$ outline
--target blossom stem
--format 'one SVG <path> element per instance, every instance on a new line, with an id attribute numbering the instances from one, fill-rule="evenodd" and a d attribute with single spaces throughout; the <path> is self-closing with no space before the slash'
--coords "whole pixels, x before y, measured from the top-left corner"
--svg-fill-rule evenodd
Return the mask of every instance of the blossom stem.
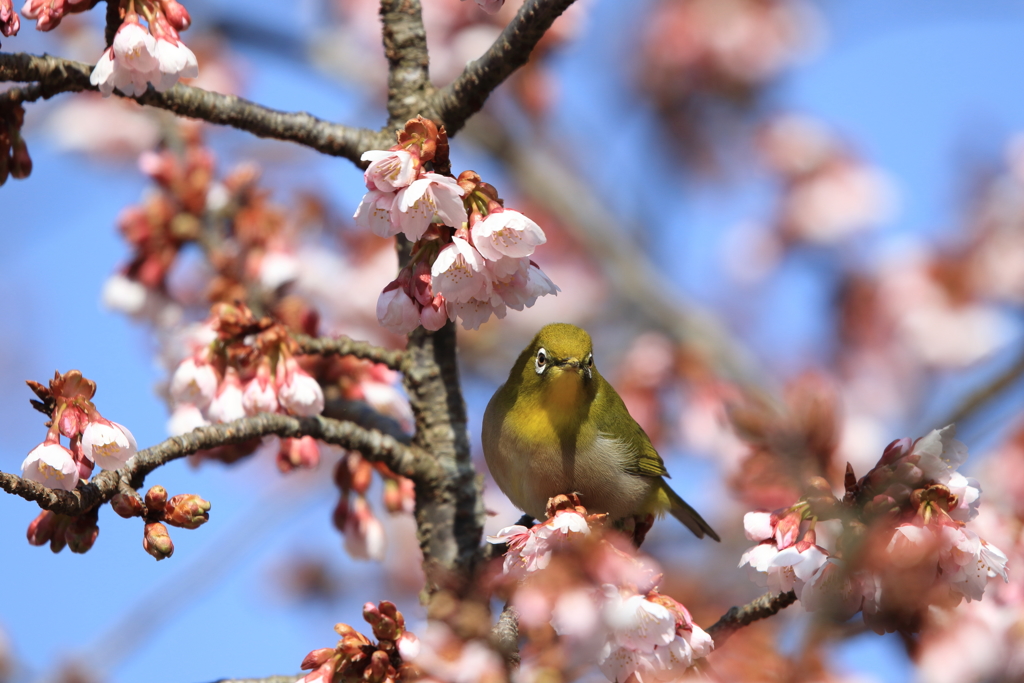
<path id="1" fill-rule="evenodd" d="M 401 368 L 404 355 L 400 350 L 387 349 L 343 336 L 330 338 L 326 337 L 313 337 L 294 333 L 293 338 L 298 344 L 300 353 L 306 354 L 329 355 L 349 355 L 374 362 L 383 364 L 392 369 L 397 370 Z"/>
<path id="2" fill-rule="evenodd" d="M 798 598 L 793 590 L 786 593 L 768 593 L 743 606 L 734 606 L 714 624 L 707 629 L 707 633 L 713 637 L 716 648 L 720 647 L 735 631 L 756 621 L 772 616 L 795 602 Z"/>

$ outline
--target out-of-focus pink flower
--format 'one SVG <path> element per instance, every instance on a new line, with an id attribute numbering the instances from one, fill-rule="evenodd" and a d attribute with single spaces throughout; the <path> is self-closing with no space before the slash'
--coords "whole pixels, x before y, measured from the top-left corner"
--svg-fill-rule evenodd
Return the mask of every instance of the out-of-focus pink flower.
<path id="1" fill-rule="evenodd" d="M 249 381 L 244 390 L 242 399 L 245 412 L 249 415 L 254 415 L 261 412 L 276 413 L 279 407 L 275 385 L 270 375 L 269 364 L 264 363 L 259 368 L 255 377 Z"/>
<path id="2" fill-rule="evenodd" d="M 400 150 L 369 150 L 361 155 L 361 160 L 371 162 L 364 173 L 364 179 L 368 190 L 375 190 L 386 193 L 394 192 L 409 185 L 415 180 L 419 170 L 419 158 L 408 151 Z"/>
<path id="3" fill-rule="evenodd" d="M 384 192 L 377 190 L 370 190 L 363 197 L 353 216 L 353 218 L 358 226 L 370 230 L 375 234 L 381 237 L 391 237 L 402 231 L 401 227 L 397 220 L 393 219 L 392 212 L 396 198 L 396 192 Z"/>
<path id="4" fill-rule="evenodd" d="M 83 0 L 27 0 L 21 9 L 21 13 L 28 19 L 34 19 L 37 23 L 36 28 L 40 31 L 49 31 L 56 27 L 60 22 L 65 14 L 69 11 L 68 4 L 80 4 Z"/>
<path id="5" fill-rule="evenodd" d="M 810 578 L 806 580 L 798 595 L 800 602 L 806 611 L 823 611 L 840 621 L 850 618 L 861 609 L 863 598 L 863 591 L 859 583 L 859 576 L 853 576 L 843 560 L 833 557 L 828 557 L 825 562 L 818 567 Z"/>
<path id="6" fill-rule="evenodd" d="M 187 403 L 176 405 L 167 423 L 167 430 L 170 435 L 175 436 L 190 432 L 194 429 L 211 423 L 206 419 L 199 408 L 193 404 Z"/>
<path id="7" fill-rule="evenodd" d="M 453 321 L 457 319 L 461 321 L 465 330 L 478 330 L 481 325 L 495 315 L 498 319 L 504 319 L 507 312 L 504 304 L 493 304 L 489 301 L 484 301 L 473 299 L 464 303 L 449 301 L 445 301 L 449 319 Z"/>
<path id="8" fill-rule="evenodd" d="M 502 210 L 490 213 L 488 216 L 474 225 L 471 231 L 473 242 L 479 252 L 488 260 L 498 261 L 504 257 L 519 258 L 532 256 L 537 246 L 544 244 L 546 240 L 543 230 L 530 218 L 514 210 Z"/>
<path id="9" fill-rule="evenodd" d="M 175 402 L 181 404 L 187 403 L 192 404 L 201 409 L 208 407 L 217 392 L 219 381 L 217 374 L 212 365 L 205 363 L 197 363 L 194 358 L 190 357 L 182 361 L 172 377 L 170 385 L 170 393 Z"/>
<path id="10" fill-rule="evenodd" d="M 302 369 L 294 358 L 290 358 L 283 363 L 279 364 L 277 381 L 278 389 L 278 399 L 282 407 L 289 412 L 300 417 L 309 417 L 318 415 L 324 410 L 324 397 L 322 389 L 317 381 Z"/>
<path id="11" fill-rule="evenodd" d="M 509 548 L 505 555 L 503 570 L 506 575 L 517 577 L 543 569 L 548 566 L 553 552 L 565 543 L 571 542 L 590 533 L 589 521 L 577 512 L 570 510 L 558 510 L 554 517 L 529 529 L 523 526 L 515 525 L 503 528 L 496 535 L 486 537 L 490 543 L 507 543 Z"/>
<path id="12" fill-rule="evenodd" d="M 969 529 L 946 525 L 941 528 L 941 542 L 942 550 L 939 556 L 939 563 L 943 571 L 943 579 L 948 582 L 953 590 L 963 595 L 969 600 L 978 600 L 982 598 L 989 579 L 1000 576 L 1008 583 L 1007 557 L 1000 549 L 990 544 Z"/>
<path id="13" fill-rule="evenodd" d="M 236 370 L 229 366 L 213 400 L 206 412 L 210 420 L 215 423 L 226 423 L 245 418 L 246 412 L 243 403 L 243 390 L 240 379 Z"/>
<path id="14" fill-rule="evenodd" d="M 378 299 L 376 312 L 378 320 L 382 326 L 399 334 L 408 334 L 420 326 L 421 318 L 420 310 L 415 301 L 410 297 L 397 279 L 388 284 L 381 293 Z"/>
<path id="15" fill-rule="evenodd" d="M 0 33 L 7 37 L 17 34 L 20 29 L 20 21 L 18 16 L 14 11 L 12 7 L 11 0 L 0 0 Z"/>
<path id="16" fill-rule="evenodd" d="M 454 237 L 451 243 L 440 251 L 431 269 L 433 291 L 444 296 L 446 301 L 452 303 L 466 303 L 472 299 L 485 300 L 489 282 L 486 272 L 485 260 L 471 244 L 462 238 Z"/>
<path id="17" fill-rule="evenodd" d="M 356 497 L 351 511 L 346 520 L 344 531 L 346 551 L 355 559 L 370 559 L 380 561 L 384 559 L 386 547 L 386 536 L 383 526 L 374 514 L 366 499 L 361 495 Z"/>
<path id="18" fill-rule="evenodd" d="M 412 241 L 418 240 L 422 236 L 436 216 L 445 224 L 458 229 L 469 220 L 461 198 L 464 192 L 455 179 L 433 173 L 426 174 L 398 192 L 392 212 L 392 220 L 396 221 L 400 230 Z"/>
<path id="19" fill-rule="evenodd" d="M 278 467 L 283 473 L 298 468 L 314 469 L 320 462 L 320 450 L 316 439 L 308 436 L 298 438 L 285 438 L 281 439 L 277 460 Z"/>
<path id="20" fill-rule="evenodd" d="M 137 443 L 130 431 L 122 425 L 100 418 L 89 422 L 82 434 L 81 446 L 84 455 L 101 468 L 107 470 L 117 469 L 125 464 L 137 451 Z"/>
<path id="21" fill-rule="evenodd" d="M 55 442 L 44 442 L 31 450 L 22 464 L 22 477 L 51 488 L 70 491 L 76 488 L 79 478 L 78 467 L 70 450 Z"/>

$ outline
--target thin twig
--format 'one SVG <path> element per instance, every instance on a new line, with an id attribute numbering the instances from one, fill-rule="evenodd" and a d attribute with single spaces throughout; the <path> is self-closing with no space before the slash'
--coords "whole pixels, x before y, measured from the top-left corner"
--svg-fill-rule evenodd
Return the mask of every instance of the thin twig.
<path id="1" fill-rule="evenodd" d="M 798 598 L 793 590 L 786 593 L 768 593 L 743 606 L 733 607 L 714 624 L 705 630 L 712 637 L 716 648 L 720 647 L 735 631 L 753 622 L 772 616 L 795 602 Z"/>
<path id="2" fill-rule="evenodd" d="M 333 337 L 313 337 L 296 333 L 293 337 L 298 343 L 302 354 L 332 355 L 349 355 L 383 364 L 392 369 L 399 370 L 403 359 L 403 354 L 402 350 L 387 349 L 373 345 L 367 342 L 354 340 L 345 336 Z"/>
<path id="3" fill-rule="evenodd" d="M 962 422 L 998 397 L 1024 376 L 1024 351 L 1015 362 L 987 384 L 972 392 L 961 401 L 956 409 L 945 419 L 934 424 L 940 425 L 948 425 Z"/>
<path id="4" fill-rule="evenodd" d="M 526 0 L 514 18 L 482 57 L 470 63 L 456 80 L 430 97 L 429 106 L 433 118 L 443 123 L 450 136 L 461 130 L 467 119 L 480 110 L 491 93 L 517 69 L 527 63 L 533 50 L 551 25 L 575 0 Z"/>
<path id="5" fill-rule="evenodd" d="M 348 127 L 323 120 L 304 112 L 284 112 L 264 107 L 242 98 L 208 91 L 179 83 L 162 94 L 151 88 L 139 97 L 130 98 L 115 90 L 116 94 L 143 104 L 171 111 L 179 115 L 237 128 L 261 137 L 273 138 L 302 144 L 325 154 L 344 157 L 356 162 L 365 150 L 390 146 L 390 137 L 367 129 Z M 39 90 L 31 99 L 48 98 L 63 92 L 98 90 L 89 81 L 92 65 L 48 55 L 38 56 L 21 53 L 8 54 L 0 53 L 0 81 L 38 82 Z"/>
<path id="6" fill-rule="evenodd" d="M 196 452 L 222 445 L 240 443 L 272 434 L 294 438 L 306 436 L 362 453 L 369 460 L 385 464 L 395 473 L 417 482 L 417 490 L 434 487 L 442 473 L 435 460 L 414 446 L 407 446 L 390 436 L 349 423 L 321 417 L 298 418 L 284 415 L 265 413 L 228 423 L 206 426 L 172 438 L 136 454 L 130 462 L 118 470 L 104 471 L 74 491 L 54 490 L 12 474 L 0 472 L 0 489 L 38 503 L 41 508 L 62 514 L 79 515 L 108 500 L 119 491 L 122 479 L 136 490 L 142 487 L 146 475 L 163 465 Z"/>

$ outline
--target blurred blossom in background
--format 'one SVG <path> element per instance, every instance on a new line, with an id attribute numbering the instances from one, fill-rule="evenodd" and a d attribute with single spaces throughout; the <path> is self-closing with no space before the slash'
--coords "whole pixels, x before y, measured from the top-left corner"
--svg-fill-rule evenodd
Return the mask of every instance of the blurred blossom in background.
<path id="1" fill-rule="evenodd" d="M 822 476 L 839 493 L 847 463 L 863 477 L 894 438 L 923 435 L 955 419 L 972 456 L 963 469 L 987 485 L 977 532 L 1007 554 L 1010 582 L 993 582 L 985 599 L 931 615 L 911 656 L 901 639 L 823 623 L 797 605 L 744 631 L 710 660 L 724 680 L 766 680 L 767 669 L 793 681 L 1011 681 L 1022 677 L 1024 442 L 1020 377 L 1009 375 L 1009 389 L 959 419 L 966 397 L 1019 363 L 1024 305 L 1024 97 L 1017 86 L 1024 58 L 1024 6 L 1010 0 L 968 4 L 949 0 L 839 3 L 807 0 L 582 0 L 557 21 L 529 64 L 493 95 L 480 119 L 452 140 L 453 168 L 474 168 L 545 231 L 535 261 L 562 290 L 522 312 L 459 334 L 472 440 L 477 444 L 484 405 L 518 353 L 542 324 L 558 320 L 586 326 L 595 341 L 595 359 L 664 456 L 675 488 L 723 533 L 723 547 L 700 546 L 670 523 L 656 525 L 645 547 L 666 572 L 660 590 L 685 603 L 701 626 L 760 593 L 735 562 L 745 548 L 743 512 L 792 505 L 806 476 Z M 279 295 L 277 315 L 302 320 L 314 308 L 320 332 L 396 345 L 402 339 L 377 325 L 376 298 L 397 273 L 393 243 L 357 228 L 350 219 L 366 189 L 357 167 L 302 148 L 193 122 L 96 94 L 60 97 L 28 107 L 24 129 L 34 163 L 31 177 L 4 185 L 0 266 L 0 469 L 13 472 L 42 432 L 22 381 L 77 367 L 97 382 L 103 409 L 148 447 L 204 418 L 187 402 L 168 403 L 170 373 L 195 350 L 210 303 L 251 282 Z M 179 540 L 173 560 L 156 564 L 141 551 L 136 526 L 101 516 L 102 541 L 88 555 L 53 554 L 25 543 L 23 531 L 36 510 L 15 497 L 0 496 L 1 576 L 10 588 L 0 609 L 0 682 L 62 678 L 121 682 L 152 678 L 147 662 L 161 661 L 161 680 L 187 681 L 287 673 L 337 620 L 353 622 L 364 601 L 394 600 L 412 625 L 418 621 L 419 556 L 406 491 L 398 481 L 379 482 L 339 505 L 328 473 L 359 479 L 366 465 L 328 447 L 275 444 L 231 470 L 214 461 L 163 468 L 158 483 L 214 501 L 212 522 Z M 386 66 L 379 38 L 378 3 L 368 0 L 309 0 L 282 8 L 281 3 L 210 0 L 193 4 L 188 43 L 200 66 L 194 85 L 353 125 L 381 126 Z M 519 7 L 513 0 L 492 17 L 471 1 L 423 0 L 432 76 L 442 86 L 485 50 Z M 244 197 L 247 257 L 216 268 L 182 244 L 154 239 L 148 223 L 170 199 L 195 213 L 225 211 Z M 37 33 L 29 21 L 3 48 L 94 62 L 103 40 L 102 12 L 68 16 L 56 32 Z M 394 376 L 382 368 L 342 367 L 341 392 L 407 424 L 410 415 Z M 489 534 L 515 522 L 520 514 L 488 483 Z M 745 353 L 729 361 L 705 327 L 687 325 L 711 315 Z M 95 620 L 52 625 L 52 607 L 96 609 Z M 513 152 L 496 142 L 495 129 L 513 137 Z M 170 184 L 171 168 L 196 182 Z M 349 557 L 386 557 L 383 566 Z M 189 152 L 180 169 L 167 158 Z"/>

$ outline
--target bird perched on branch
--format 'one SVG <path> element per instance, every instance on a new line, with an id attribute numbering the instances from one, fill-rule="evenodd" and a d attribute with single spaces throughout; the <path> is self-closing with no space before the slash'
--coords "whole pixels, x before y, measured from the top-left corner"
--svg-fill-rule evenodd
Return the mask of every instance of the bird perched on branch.
<path id="1" fill-rule="evenodd" d="M 519 356 L 507 380 L 491 398 L 484 415 L 482 441 L 486 461 L 496 483 L 515 505 L 534 518 L 544 519 L 548 499 L 558 494 L 579 493 L 584 506 L 591 512 L 605 512 L 615 522 L 635 525 L 638 544 L 655 517 L 668 511 L 701 539 L 706 534 L 718 542 L 719 536 L 664 480 L 668 475 L 663 462 L 645 432 L 630 415 L 616 390 L 602 377 L 595 366 L 591 338 L 586 331 L 570 324 L 557 323 L 544 326 Z"/>

